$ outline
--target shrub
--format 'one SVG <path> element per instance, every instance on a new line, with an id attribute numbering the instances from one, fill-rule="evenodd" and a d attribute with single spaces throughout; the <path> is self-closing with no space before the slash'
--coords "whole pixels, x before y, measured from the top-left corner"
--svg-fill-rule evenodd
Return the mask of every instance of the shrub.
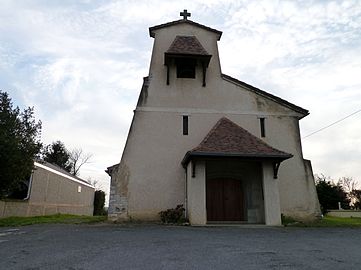
<path id="1" fill-rule="evenodd" d="M 344 190 L 342 186 L 338 185 L 336 185 L 332 182 L 331 181 L 327 181 L 327 178 L 323 176 L 320 177 L 316 176 L 316 188 L 322 213 L 326 214 L 328 209 L 338 209 L 338 204 L 340 201 L 342 209 L 349 209 L 349 205 L 350 201 L 347 196 L 347 194 Z"/>
<path id="2" fill-rule="evenodd" d="M 105 200 L 105 192 L 101 190 L 97 190 L 95 191 L 94 200 L 94 210 L 93 215 L 95 216 L 102 215 L 106 215 L 106 212 L 104 208 Z"/>
<path id="3" fill-rule="evenodd" d="M 297 223 L 297 221 L 293 218 L 289 216 L 285 216 L 284 214 L 281 214 L 281 220 L 282 224 L 286 226 L 290 224 Z"/>
<path id="4" fill-rule="evenodd" d="M 183 205 L 177 205 L 176 208 L 166 209 L 168 210 L 162 211 L 159 214 L 162 222 L 167 224 L 169 223 L 173 223 L 173 224 L 185 222 L 185 218 L 184 213 L 185 209 L 184 209 Z"/>

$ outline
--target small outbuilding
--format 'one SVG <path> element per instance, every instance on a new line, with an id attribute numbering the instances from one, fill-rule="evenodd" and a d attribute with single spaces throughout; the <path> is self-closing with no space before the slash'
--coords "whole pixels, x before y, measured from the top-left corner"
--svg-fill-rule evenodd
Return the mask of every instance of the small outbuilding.
<path id="1" fill-rule="evenodd" d="M 4 201 L 0 201 L 0 217 L 19 216 L 27 217 L 28 216 L 36 216 L 58 214 L 93 215 L 94 194 L 95 188 L 86 181 L 72 175 L 58 166 L 45 162 L 34 162 L 34 169 L 29 180 L 24 182 L 25 192 L 23 198 L 13 199 L 9 199 Z"/>

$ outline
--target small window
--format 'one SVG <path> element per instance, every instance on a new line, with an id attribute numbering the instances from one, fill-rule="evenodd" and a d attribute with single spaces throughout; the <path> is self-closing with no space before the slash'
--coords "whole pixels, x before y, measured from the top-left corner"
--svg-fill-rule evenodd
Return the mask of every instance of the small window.
<path id="1" fill-rule="evenodd" d="M 196 60 L 194 59 L 181 58 L 176 60 L 177 76 L 177 78 L 195 78 L 196 70 Z"/>
<path id="2" fill-rule="evenodd" d="M 80 186 L 78 186 L 78 193 L 81 193 L 82 187 Z"/>
<path id="3" fill-rule="evenodd" d="M 260 122 L 260 125 L 261 137 L 265 137 L 266 136 L 265 133 L 265 119 L 266 118 L 263 117 L 259 118 Z"/>
<path id="4" fill-rule="evenodd" d="M 189 116 L 185 115 L 183 117 L 183 135 L 188 135 L 188 117 Z"/>

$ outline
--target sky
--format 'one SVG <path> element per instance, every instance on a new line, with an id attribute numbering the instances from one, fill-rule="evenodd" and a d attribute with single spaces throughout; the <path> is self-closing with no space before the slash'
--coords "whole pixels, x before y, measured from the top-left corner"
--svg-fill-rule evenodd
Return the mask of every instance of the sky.
<path id="1" fill-rule="evenodd" d="M 93 154 L 91 162 L 82 167 L 80 177 L 99 181 L 97 186 L 109 193 L 110 177 L 103 171 L 109 166 L 119 163 L 143 79 L 148 74 L 153 41 L 149 36 L 148 27 L 180 19 L 179 13 L 185 9 L 192 14 L 190 19 L 223 32 L 222 38 L 218 43 L 222 72 L 289 101 L 310 111 L 310 115 L 300 121 L 304 157 L 312 161 L 314 173 L 327 175 L 336 180 L 341 177 L 351 177 L 361 183 L 361 1 L 303 1 L 207 0 L 159 1 L 56 0 L 0 0 L 0 89 L 9 93 L 15 105 L 23 108 L 33 105 L 36 119 L 42 120 L 42 140 L 45 145 L 60 139 L 68 149 L 82 148 L 84 152 Z M 306 136 L 349 115 L 347 119 L 310 136 Z"/>

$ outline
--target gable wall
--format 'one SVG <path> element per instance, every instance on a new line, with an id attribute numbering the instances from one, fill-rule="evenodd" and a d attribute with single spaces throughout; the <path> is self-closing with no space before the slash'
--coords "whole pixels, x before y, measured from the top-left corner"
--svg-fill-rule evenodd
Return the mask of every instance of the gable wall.
<path id="1" fill-rule="evenodd" d="M 218 53 L 217 41 L 218 35 L 214 33 L 208 31 L 185 23 L 161 29 L 155 31 L 155 35 L 153 48 L 151 61 L 150 65 L 149 74 L 150 78 L 160 82 L 166 82 L 166 67 L 164 64 L 164 54 L 169 48 L 177 35 L 182 36 L 195 36 L 200 42 L 207 52 L 212 55 L 209 65 L 208 69 L 210 77 L 220 73 L 220 65 Z M 197 79 L 201 86 L 201 77 L 200 68 L 198 68 Z M 176 77 L 174 70 L 171 74 L 171 80 Z M 185 81 L 194 81 L 194 79 L 186 79 Z M 163 89 L 163 83 L 162 86 Z"/>
<path id="2" fill-rule="evenodd" d="M 74 182 L 67 178 L 51 172 L 45 169 L 36 166 L 33 172 L 30 189 L 30 197 L 26 200 L 14 200 L 0 201 L 0 217 L 21 216 L 37 216 L 57 214 L 93 215 L 94 189 L 82 184 Z M 78 187 L 81 186 L 81 192 L 78 192 Z"/>
<path id="3" fill-rule="evenodd" d="M 187 24 L 182 24 L 160 29 L 156 31 L 149 73 L 149 86 L 147 92 L 147 97 L 144 101 L 141 107 L 183 108 L 206 109 L 218 110 L 225 111 L 225 107 L 229 111 L 258 112 L 263 110 L 289 114 L 300 115 L 285 107 L 262 97 L 254 94 L 248 90 L 228 81 L 221 79 L 221 70 L 218 52 L 217 41 L 218 35 L 200 28 Z M 166 86 L 166 79 L 167 69 L 164 63 L 164 54 L 168 49 L 177 35 L 195 35 L 202 45 L 212 57 L 207 70 L 206 87 L 202 87 L 202 74 L 201 67 L 198 65 L 195 79 L 182 78 L 176 78 L 176 69 L 173 64 L 170 69 L 170 84 Z"/>
<path id="4" fill-rule="evenodd" d="M 30 207 L 28 215 L 32 216 L 35 215 L 46 215 L 59 213 L 63 213 L 85 215 L 93 215 L 94 189 L 82 184 L 71 181 L 71 180 L 42 168 L 36 167 L 33 174 L 29 203 Z M 78 187 L 81 186 L 81 192 L 78 192 Z"/>
<path id="5" fill-rule="evenodd" d="M 189 113 L 189 136 L 182 135 L 182 112 L 162 112 L 136 111 L 132 128 L 122 160 L 121 166 L 127 167 L 126 182 L 128 214 L 136 219 L 157 219 L 157 212 L 174 207 L 178 204 L 184 203 L 184 190 L 185 172 L 180 163 L 186 152 L 197 146 L 220 118 L 225 116 L 249 131 L 254 135 L 260 136 L 259 122 L 256 115 L 251 115 L 219 113 Z M 293 117 L 288 117 L 267 116 L 266 123 L 266 136 L 265 141 L 276 148 L 293 154 L 294 157 L 282 163 L 279 172 L 279 176 L 281 200 L 281 211 L 289 213 L 297 209 L 301 217 L 305 212 L 315 212 L 314 202 L 304 200 L 308 195 L 308 185 L 298 137 L 293 137 L 298 130 L 298 120 Z M 119 190 L 124 190 L 123 180 L 120 179 L 118 185 L 123 187 Z M 283 134 L 282 139 L 278 134 Z"/>
<path id="6" fill-rule="evenodd" d="M 281 211 L 285 213 L 296 213 L 300 216 L 313 215 L 317 212 L 315 198 L 307 199 L 309 190 L 315 187 L 307 177 L 301 149 L 298 121 L 301 115 L 292 110 L 273 101 L 251 92 L 243 87 L 222 79 L 219 62 L 217 46 L 217 35 L 187 24 L 156 30 L 155 40 L 149 75 L 149 82 L 147 96 L 136 109 L 132 125 L 119 169 L 112 178 L 110 214 L 116 219 L 120 214 L 137 219 L 158 219 L 158 212 L 170 208 L 174 208 L 177 204 L 184 203 L 185 191 L 185 171 L 180 164 L 186 152 L 197 146 L 221 117 L 225 116 L 250 132 L 254 135 L 260 137 L 260 130 L 259 117 L 266 117 L 266 137 L 264 141 L 274 147 L 294 155 L 294 157 L 282 163 L 279 172 L 279 180 L 281 207 Z M 164 53 L 170 46 L 176 35 L 195 35 L 207 51 L 213 56 L 207 71 L 207 86 L 202 88 L 201 74 L 197 72 L 196 79 L 175 79 L 175 68 L 171 69 L 170 85 L 166 85 L 166 68 L 164 64 Z M 182 115 L 189 115 L 189 136 L 182 135 Z"/>

